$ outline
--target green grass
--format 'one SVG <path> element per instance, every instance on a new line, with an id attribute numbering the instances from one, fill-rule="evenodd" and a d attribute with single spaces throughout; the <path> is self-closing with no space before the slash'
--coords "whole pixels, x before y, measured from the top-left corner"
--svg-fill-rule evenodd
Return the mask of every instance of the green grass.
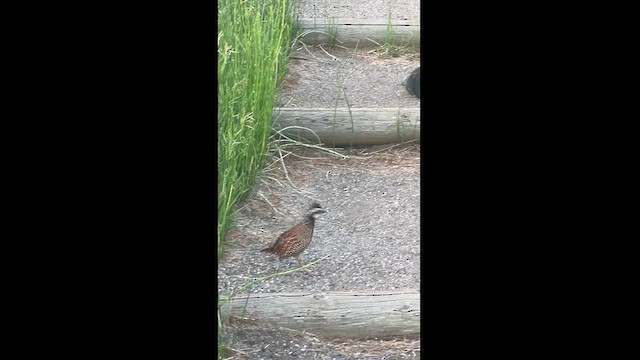
<path id="1" fill-rule="evenodd" d="M 218 0 L 218 31 L 217 36 L 218 58 L 218 194 L 217 204 L 218 214 L 217 232 L 218 258 L 223 255 L 224 237 L 233 224 L 234 214 L 239 205 L 250 196 L 258 182 L 267 156 L 269 138 L 272 128 L 272 116 L 276 92 L 283 79 L 294 33 L 294 0 Z M 223 356 L 227 346 L 221 337 L 218 328 L 218 353 Z"/>
<path id="2" fill-rule="evenodd" d="M 415 38 L 412 36 L 418 36 L 418 33 L 411 35 L 407 38 L 400 39 L 399 43 L 396 39 L 396 34 L 391 19 L 391 10 L 390 8 L 387 17 L 387 23 L 384 41 L 376 51 L 381 58 L 399 57 L 404 56 L 412 60 L 417 60 L 420 56 L 420 50 L 419 46 L 413 45 Z"/>
<path id="3" fill-rule="evenodd" d="M 218 0 L 218 182 L 218 257 L 221 257 L 225 234 L 233 225 L 233 216 L 238 204 L 247 199 L 257 183 L 266 158 L 268 139 L 271 132 L 274 101 L 277 89 L 283 78 L 291 46 L 294 8 L 292 0 Z"/>
<path id="4" fill-rule="evenodd" d="M 326 28 L 325 30 L 328 35 L 327 41 L 327 45 L 331 48 L 332 48 L 336 45 L 338 28 L 336 22 L 338 21 L 334 18 L 332 18 L 327 21 Z"/>
<path id="5" fill-rule="evenodd" d="M 348 67 L 345 71 L 340 83 L 339 83 L 337 87 L 337 91 L 335 99 L 333 122 L 333 136 L 335 139 L 336 127 L 336 114 L 339 104 L 340 99 L 340 95 L 342 94 L 346 103 L 347 110 L 349 111 L 350 124 L 352 139 L 350 142 L 349 147 L 353 147 L 353 143 L 354 129 L 355 129 L 353 116 L 347 93 L 345 90 L 345 85 L 348 73 L 350 69 Z M 351 55 L 355 57 L 358 49 L 359 41 L 358 41 Z M 335 140 L 331 145 L 335 148 Z"/>

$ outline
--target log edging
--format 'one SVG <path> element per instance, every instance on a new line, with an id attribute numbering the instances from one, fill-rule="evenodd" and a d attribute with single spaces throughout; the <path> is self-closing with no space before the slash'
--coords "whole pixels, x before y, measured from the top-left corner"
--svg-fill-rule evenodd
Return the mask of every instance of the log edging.
<path id="1" fill-rule="evenodd" d="M 231 316 L 260 321 L 287 328 L 302 330 L 327 337 L 354 338 L 361 339 L 377 337 L 412 336 L 420 334 L 420 291 L 415 289 L 393 291 L 341 292 L 305 293 L 261 293 L 238 295 L 220 308 L 223 320 Z"/>
<path id="2" fill-rule="evenodd" d="M 330 36 L 321 32 L 324 32 L 336 36 L 337 43 L 344 46 L 353 46 L 357 44 L 362 47 L 377 46 L 386 41 L 390 29 L 393 44 L 420 45 L 420 23 L 415 21 L 403 20 L 392 20 L 390 25 L 386 20 L 346 19 L 298 19 L 299 34 L 305 34 L 299 39 L 308 45 L 314 45 L 328 43 L 330 42 Z M 312 32 L 315 30 L 319 32 Z"/>
<path id="3" fill-rule="evenodd" d="M 331 146 L 358 145 L 377 145 L 410 141 L 420 141 L 420 108 L 354 108 L 350 109 L 342 108 L 337 109 L 317 108 L 276 108 L 273 114 L 274 122 L 273 126 L 275 131 L 282 131 L 282 134 L 316 144 L 319 138 L 321 143 Z"/>

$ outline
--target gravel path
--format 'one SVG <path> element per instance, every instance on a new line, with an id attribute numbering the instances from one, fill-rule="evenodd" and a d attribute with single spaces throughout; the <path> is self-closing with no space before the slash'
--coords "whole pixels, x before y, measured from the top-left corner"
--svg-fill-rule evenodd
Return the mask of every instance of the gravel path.
<path id="1" fill-rule="evenodd" d="M 299 221 L 311 200 L 317 200 L 328 212 L 319 216 L 311 245 L 302 255 L 304 263 L 329 255 L 327 259 L 313 265 L 311 274 L 300 272 L 269 279 L 254 286 L 249 292 L 275 292 L 385 290 L 419 288 L 420 175 L 419 170 L 419 150 L 417 146 L 373 155 L 367 160 L 341 160 L 324 156 L 314 160 L 297 160 L 290 156 L 286 161 L 288 174 L 301 193 L 288 186 L 282 187 L 274 180 L 265 178 L 256 195 L 240 213 L 237 219 L 237 228 L 229 233 L 225 258 L 219 265 L 219 290 L 225 293 L 259 277 L 274 273 L 277 257 L 257 251 Z M 267 174 L 284 184 L 287 180 L 280 169 Z M 286 259 L 281 270 L 297 267 L 295 259 Z M 264 198 L 276 207 L 271 207 Z"/>
<path id="2" fill-rule="evenodd" d="M 364 0 L 360 1 L 354 0 L 298 0 L 298 11 L 300 18 L 319 18 L 364 19 L 385 19 L 390 15 L 391 20 L 419 20 L 420 14 L 420 0 Z"/>
<path id="3" fill-rule="evenodd" d="M 349 151 L 349 155 L 363 157 L 367 159 L 340 159 L 315 150 L 295 151 L 304 160 L 291 155 L 285 158 L 286 174 L 278 161 L 268 169 L 256 193 L 237 216 L 237 227 L 228 234 L 224 257 L 218 268 L 218 291 L 220 295 L 228 293 L 255 279 L 275 272 L 276 257 L 258 251 L 300 219 L 309 201 L 318 200 L 328 212 L 319 216 L 313 240 L 301 257 L 305 263 L 324 257 L 329 257 L 312 265 L 309 273 L 300 271 L 272 278 L 256 284 L 246 292 L 358 291 L 420 288 L 420 245 L 419 241 L 420 223 L 420 145 L 403 145 L 387 150 L 383 146 Z M 373 340 L 366 341 L 330 340 L 300 334 L 292 330 L 277 329 L 263 323 L 254 322 L 224 326 L 224 337 L 238 352 L 234 353 L 233 359 L 391 359 L 420 358 L 419 339 L 387 341 Z M 281 263 L 281 271 L 296 268 L 297 262 L 290 258 Z M 287 175 L 300 192 L 288 185 Z"/>
<path id="4" fill-rule="evenodd" d="M 233 344 L 226 359 L 268 360 L 277 359 L 289 360 L 306 359 L 340 360 L 353 359 L 366 359 L 370 360 L 379 359 L 389 360 L 404 359 L 420 359 L 420 339 L 384 340 L 374 339 L 366 341 L 334 340 L 321 340 L 313 335 L 296 331 L 272 327 L 268 325 L 256 326 L 252 324 L 244 323 L 226 326 L 225 337 Z"/>
<path id="5" fill-rule="evenodd" d="M 289 108 L 301 107 L 316 108 L 345 108 L 349 106 L 355 108 L 413 108 L 420 107 L 420 99 L 408 93 L 402 82 L 420 63 L 419 59 L 411 60 L 407 57 L 383 58 L 369 49 L 349 50 L 338 48 L 330 48 L 310 47 L 311 55 L 305 49 L 297 53 L 312 60 L 293 59 L 289 62 L 287 75 L 275 106 Z"/>

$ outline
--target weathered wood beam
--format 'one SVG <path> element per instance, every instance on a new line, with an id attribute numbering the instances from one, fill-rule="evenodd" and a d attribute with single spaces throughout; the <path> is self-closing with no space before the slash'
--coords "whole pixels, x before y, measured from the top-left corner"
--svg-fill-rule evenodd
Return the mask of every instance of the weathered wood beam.
<path id="1" fill-rule="evenodd" d="M 337 109 L 317 108 L 275 108 L 274 113 L 274 129 L 281 130 L 283 134 L 316 144 L 319 140 L 309 130 L 315 133 L 323 144 L 330 146 L 361 145 L 374 145 L 396 143 L 413 140 L 420 141 L 420 108 L 355 108 L 349 109 L 341 108 Z"/>
<path id="2" fill-rule="evenodd" d="M 299 34 L 306 34 L 300 38 L 306 45 L 323 44 L 330 42 L 330 36 L 335 36 L 338 41 L 336 43 L 343 46 L 352 47 L 357 44 L 361 47 L 368 47 L 377 46 L 384 43 L 390 34 L 393 43 L 397 45 L 420 45 L 420 22 L 403 20 L 392 20 L 389 28 L 386 19 L 381 21 L 360 19 L 299 19 L 300 26 Z M 307 33 L 309 30 L 318 30 Z"/>
<path id="3" fill-rule="evenodd" d="M 404 291 L 346 292 L 306 293 L 270 293 L 238 295 L 220 308 L 224 322 L 229 316 L 266 322 L 276 326 L 307 331 L 320 336 L 359 339 L 378 337 L 411 336 L 420 334 L 420 290 L 409 289 Z"/>

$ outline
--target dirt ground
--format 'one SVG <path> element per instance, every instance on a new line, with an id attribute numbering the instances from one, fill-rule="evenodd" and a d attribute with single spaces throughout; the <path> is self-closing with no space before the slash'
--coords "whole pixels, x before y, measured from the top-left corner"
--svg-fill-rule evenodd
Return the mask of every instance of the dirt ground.
<path id="1" fill-rule="evenodd" d="M 328 255 L 328 257 L 312 265 L 309 272 L 299 271 L 257 282 L 246 292 L 255 293 L 275 292 L 384 290 L 420 288 L 420 146 L 416 144 L 400 145 L 387 145 L 339 151 L 348 157 L 341 157 L 316 149 L 299 149 L 282 153 L 283 159 L 272 157 L 257 191 L 238 213 L 236 227 L 227 235 L 224 258 L 219 263 L 218 291 L 220 296 L 238 289 L 250 281 L 275 272 L 276 260 L 274 255 L 259 253 L 260 249 L 272 241 L 282 232 L 299 221 L 311 201 L 318 201 L 328 212 L 318 217 L 313 240 L 302 256 L 304 264 Z M 241 359 L 386 359 L 420 358 L 420 339 L 371 340 L 361 341 L 323 339 L 319 336 L 270 326 L 257 321 L 225 324 L 222 336 L 234 351 L 226 358 Z M 281 266 L 281 271 L 298 267 L 295 259 L 286 259 Z"/>
<path id="2" fill-rule="evenodd" d="M 315 335 L 298 331 L 281 328 L 274 328 L 265 323 L 260 325 L 243 323 L 225 326 L 224 337 L 232 344 L 224 359 L 245 359 L 260 360 L 283 359 L 289 360 L 300 359 L 323 359 L 330 360 L 365 359 L 371 360 L 420 359 L 420 339 L 408 339 L 386 340 L 373 339 L 364 341 L 357 341 L 342 339 L 322 339 Z"/>

